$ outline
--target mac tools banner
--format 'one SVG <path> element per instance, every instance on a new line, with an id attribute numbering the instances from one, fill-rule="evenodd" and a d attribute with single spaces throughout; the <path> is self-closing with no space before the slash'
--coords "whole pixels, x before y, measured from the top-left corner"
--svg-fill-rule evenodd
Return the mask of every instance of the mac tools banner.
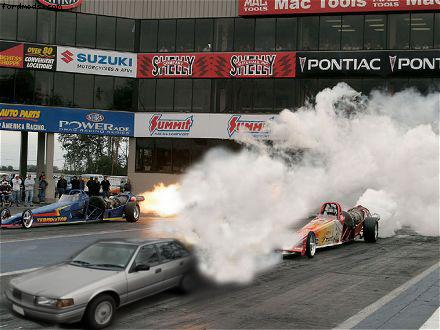
<path id="1" fill-rule="evenodd" d="M 404 75 L 409 75 L 440 76 L 440 51 L 436 50 L 426 51 L 413 51 L 349 52 L 299 52 L 297 55 L 297 77 L 306 77 L 339 76 L 342 75 L 357 76 L 380 76 L 384 77 Z"/>
<path id="2" fill-rule="evenodd" d="M 133 53 L 125 53 L 108 51 L 75 48 L 73 47 L 63 47 L 59 46 L 57 50 L 57 71 L 89 74 L 125 77 L 136 77 L 137 69 L 137 55 Z"/>
<path id="3" fill-rule="evenodd" d="M 269 137 L 268 122 L 275 119 L 276 115 L 252 115 L 230 114 L 173 113 L 135 113 L 135 137 L 159 137 L 182 138 L 204 138 L 235 139 L 239 133 L 250 134 L 256 138 L 265 139 Z"/>
<path id="4" fill-rule="evenodd" d="M 279 15 L 312 14 L 339 13 L 389 11 L 404 11 L 427 10 L 438 10 L 440 7 L 440 0 L 239 0 L 238 6 L 239 16 Z"/>

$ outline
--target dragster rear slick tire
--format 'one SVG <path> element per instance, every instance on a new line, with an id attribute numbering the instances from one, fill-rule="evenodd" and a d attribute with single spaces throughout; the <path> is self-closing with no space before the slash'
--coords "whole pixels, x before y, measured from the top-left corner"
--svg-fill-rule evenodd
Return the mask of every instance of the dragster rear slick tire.
<path id="1" fill-rule="evenodd" d="M 378 237 L 378 220 L 375 218 L 369 217 L 364 220 L 363 227 L 363 229 L 364 241 L 368 243 L 374 243 L 377 241 Z"/>
<path id="2" fill-rule="evenodd" d="M 131 202 L 127 204 L 125 208 L 125 213 L 126 221 L 129 222 L 136 222 L 139 220 L 140 214 L 140 209 L 137 203 L 136 203 Z"/>
<path id="3" fill-rule="evenodd" d="M 316 252 L 316 237 L 314 233 L 315 232 L 309 232 L 307 236 L 306 243 L 306 253 L 307 257 L 312 258 L 313 258 Z"/>

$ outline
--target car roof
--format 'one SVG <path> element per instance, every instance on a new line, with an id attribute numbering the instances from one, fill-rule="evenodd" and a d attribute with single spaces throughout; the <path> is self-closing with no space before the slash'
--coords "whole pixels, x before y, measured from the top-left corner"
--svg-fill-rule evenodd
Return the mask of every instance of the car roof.
<path id="1" fill-rule="evenodd" d="M 147 244 L 160 243 L 165 242 L 176 241 L 172 238 L 151 238 L 145 239 L 147 238 L 133 239 L 134 238 L 126 239 L 120 239 L 116 238 L 114 239 L 106 239 L 97 241 L 96 243 L 104 243 L 123 244 L 127 244 L 138 245 L 138 246 Z"/>

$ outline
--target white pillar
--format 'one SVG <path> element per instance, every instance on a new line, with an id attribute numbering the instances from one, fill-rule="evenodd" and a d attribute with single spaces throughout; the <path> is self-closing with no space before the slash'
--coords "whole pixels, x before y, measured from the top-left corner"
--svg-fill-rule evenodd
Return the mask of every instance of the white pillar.
<path id="1" fill-rule="evenodd" d="M 129 150 L 128 157 L 127 170 L 127 174 L 132 186 L 132 192 L 135 193 L 139 193 L 136 186 L 135 181 L 135 176 L 134 178 L 135 172 L 136 152 L 136 138 L 129 138 Z"/>
<path id="2" fill-rule="evenodd" d="M 38 189 L 39 181 L 39 177 L 45 170 L 45 150 L 46 138 L 45 133 L 38 133 L 37 154 L 36 175 L 34 193 L 34 201 L 38 201 L 38 195 L 39 191 Z"/>
<path id="3" fill-rule="evenodd" d="M 46 146 L 46 161 L 45 168 L 46 180 L 48 184 L 46 191 L 46 202 L 52 203 L 51 202 L 55 201 L 55 188 L 53 176 L 54 147 L 54 133 L 47 133 Z"/>

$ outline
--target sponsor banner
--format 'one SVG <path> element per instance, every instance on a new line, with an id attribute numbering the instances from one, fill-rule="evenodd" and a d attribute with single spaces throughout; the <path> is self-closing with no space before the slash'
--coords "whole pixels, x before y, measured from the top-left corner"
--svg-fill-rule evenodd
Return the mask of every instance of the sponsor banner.
<path id="1" fill-rule="evenodd" d="M 78 7 L 82 4 L 83 0 L 36 0 L 44 6 L 49 8 L 52 9 L 63 10 L 67 10 L 72 9 Z"/>
<path id="2" fill-rule="evenodd" d="M 136 77 L 137 67 L 137 54 L 98 50 L 74 48 L 75 47 L 65 47 L 57 46 L 57 71 L 89 74 L 125 77 Z"/>
<path id="3" fill-rule="evenodd" d="M 134 113 L 126 112 L 60 108 L 36 106 L 4 104 L 0 103 L 0 129 L 2 130 L 62 133 L 121 136 L 133 136 L 134 130 Z"/>
<path id="4" fill-rule="evenodd" d="M 24 47 L 22 43 L 0 41 L 0 67 L 23 68 L 23 49 Z"/>
<path id="5" fill-rule="evenodd" d="M 438 10 L 440 6 L 440 0 L 239 0 L 238 5 L 239 16 L 279 15 L 306 14 L 344 13 L 391 11 L 405 11 L 428 10 Z"/>
<path id="6" fill-rule="evenodd" d="M 297 71 L 296 75 L 299 77 L 321 77 L 327 75 L 332 76 L 336 75 L 383 76 L 394 76 L 404 74 L 440 75 L 440 51 L 434 50 L 430 51 L 414 51 L 350 52 L 298 52 L 297 57 Z"/>
<path id="7" fill-rule="evenodd" d="M 268 122 L 276 117 L 275 115 L 255 115 L 233 114 L 197 114 L 169 113 L 135 113 L 135 137 L 154 137 L 189 138 L 205 138 L 234 139 L 240 134 L 250 134 L 257 138 L 266 139 L 269 135 Z"/>
<path id="8" fill-rule="evenodd" d="M 153 54 L 138 54 L 138 78 L 262 78 L 277 77 L 282 78 L 295 77 L 296 52 L 247 52 L 245 53 L 213 53 Z"/>
<path id="9" fill-rule="evenodd" d="M 51 71 L 55 70 L 56 66 L 56 60 L 57 50 L 55 46 L 51 46 L 31 44 L 24 44 L 24 68 L 29 69 L 47 70 Z"/>

